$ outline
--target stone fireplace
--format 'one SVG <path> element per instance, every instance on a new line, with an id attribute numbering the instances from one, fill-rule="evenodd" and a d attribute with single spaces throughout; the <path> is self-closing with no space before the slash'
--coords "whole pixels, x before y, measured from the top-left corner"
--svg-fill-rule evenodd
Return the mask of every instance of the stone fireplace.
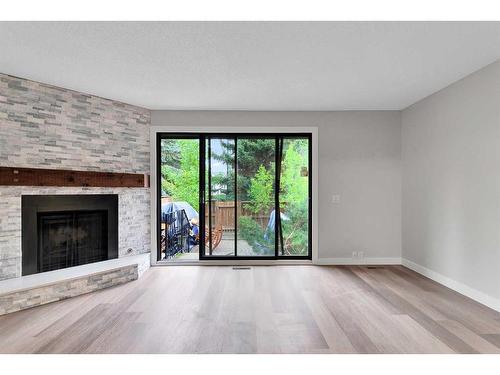
<path id="1" fill-rule="evenodd" d="M 5 167 L 99 172 L 144 174 L 149 172 L 149 134 L 150 112 L 146 109 L 106 99 L 0 73 L 0 166 Z M 23 200 L 33 196 L 115 195 L 117 208 L 116 221 L 119 230 L 113 236 L 113 253 L 107 256 L 122 258 L 150 252 L 150 199 L 149 188 L 68 186 L 8 186 L 0 186 L 0 280 L 17 278 L 35 272 L 33 268 L 25 272 L 24 265 L 34 259 L 25 249 L 23 238 L 24 227 Z M 46 226 L 61 226 L 60 221 L 78 220 L 82 225 L 85 219 L 88 223 L 89 217 L 51 217 L 41 218 Z M 75 259 L 73 250 L 73 259 L 63 257 L 59 260 L 72 264 L 80 262 Z"/>
<path id="2" fill-rule="evenodd" d="M 150 238 L 150 191 L 148 186 L 130 186 L 126 184 L 102 185 L 74 184 L 16 184 L 17 177 L 13 175 L 11 184 L 3 178 L 0 188 L 0 314 L 61 299 L 132 280 L 149 267 Z M 92 178 L 91 174 L 130 174 L 141 176 L 150 173 L 149 138 L 150 111 L 139 107 L 0 73 L 0 167 L 13 170 L 22 168 L 87 173 L 82 179 Z M 24 212 L 27 207 L 41 207 L 55 196 L 67 205 L 60 207 L 42 208 L 38 211 Z M 112 195 L 113 208 L 99 206 L 92 203 Z M 76 196 L 77 204 L 66 204 Z M 24 228 L 31 220 L 30 229 Z"/>

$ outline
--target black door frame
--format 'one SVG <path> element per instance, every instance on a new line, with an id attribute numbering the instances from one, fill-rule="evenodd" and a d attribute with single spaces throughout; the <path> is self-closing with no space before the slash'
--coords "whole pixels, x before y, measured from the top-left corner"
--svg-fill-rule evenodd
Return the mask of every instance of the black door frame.
<path id="1" fill-rule="evenodd" d="M 261 133 L 253 132 L 249 133 L 191 132 L 158 132 L 156 136 L 157 166 L 156 170 L 157 192 L 157 213 L 156 217 L 157 233 L 157 260 L 161 260 L 161 230 L 160 226 L 161 204 L 161 139 L 199 139 L 199 211 L 200 235 L 199 260 L 308 260 L 312 259 L 312 184 L 313 177 L 312 162 L 312 132 L 282 133 Z M 276 150 L 275 155 L 275 212 L 279 212 L 279 192 L 283 144 L 284 139 L 303 138 L 308 139 L 308 254 L 303 256 L 295 255 L 283 255 L 283 244 L 280 219 L 281 214 L 275 215 L 275 256 L 237 256 L 237 170 L 237 138 L 247 139 L 252 138 L 262 138 L 275 139 Z M 235 255 L 228 256 L 210 255 L 205 255 L 205 210 L 206 204 L 205 199 L 206 193 L 205 189 L 206 183 L 206 148 L 211 143 L 206 141 L 213 138 L 228 139 L 235 139 Z M 209 229 L 210 227 L 211 213 L 209 212 Z M 211 207 L 209 194 L 209 211 Z M 210 182 L 211 176 L 209 172 L 208 177 Z"/>

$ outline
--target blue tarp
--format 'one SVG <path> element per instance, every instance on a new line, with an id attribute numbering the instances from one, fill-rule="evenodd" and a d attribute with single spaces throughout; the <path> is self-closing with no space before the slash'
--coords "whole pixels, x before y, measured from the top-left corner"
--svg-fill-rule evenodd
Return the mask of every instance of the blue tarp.
<path id="1" fill-rule="evenodd" d="M 181 202 L 175 202 L 163 203 L 162 206 L 162 212 L 163 216 L 165 214 L 174 212 L 180 210 L 185 210 L 186 215 L 188 218 L 190 220 L 194 218 L 198 219 L 198 212 L 188 203 L 184 201 L 179 201 Z"/>

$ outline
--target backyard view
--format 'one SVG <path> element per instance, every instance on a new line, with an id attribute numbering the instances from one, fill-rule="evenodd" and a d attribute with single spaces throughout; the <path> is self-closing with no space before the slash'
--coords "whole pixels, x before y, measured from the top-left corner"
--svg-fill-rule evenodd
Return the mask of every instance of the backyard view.
<path id="1" fill-rule="evenodd" d="M 193 259 L 197 259 L 197 252 L 199 233 L 197 229 L 199 222 L 199 139 L 161 139 L 161 201 L 160 234 L 160 259 L 177 258 L 191 254 Z"/>
<path id="2" fill-rule="evenodd" d="M 264 136 L 243 137 L 229 138 L 207 137 L 204 150 L 205 190 L 205 228 L 200 229 L 199 203 L 200 139 L 161 139 L 162 243 L 162 258 L 197 258 L 201 247 L 204 256 L 275 256 L 275 249 L 278 244 L 278 256 L 308 256 L 309 250 L 309 138 Z M 205 230 L 205 246 L 200 246 L 200 230 Z M 276 191 L 279 187 L 279 216 L 276 212 Z"/>
<path id="3" fill-rule="evenodd" d="M 283 155 L 280 178 L 280 206 L 283 212 L 281 221 L 282 225 L 283 249 L 283 255 L 305 255 L 308 253 L 309 239 L 309 145 L 307 139 L 283 139 Z"/>
<path id="4" fill-rule="evenodd" d="M 162 191 L 162 197 L 168 197 L 175 201 L 185 201 L 198 211 L 199 207 L 199 139 L 162 139 L 161 144 L 161 167 L 162 181 L 161 185 Z"/>

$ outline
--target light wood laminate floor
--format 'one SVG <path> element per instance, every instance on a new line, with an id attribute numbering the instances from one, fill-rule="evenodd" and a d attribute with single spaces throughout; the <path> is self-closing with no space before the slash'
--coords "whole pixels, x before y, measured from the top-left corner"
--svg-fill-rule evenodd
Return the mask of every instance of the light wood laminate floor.
<path id="1" fill-rule="evenodd" d="M 213 266 L 152 267 L 140 280 L 113 288 L 0 317 L 0 352 L 7 353 L 500 353 L 500 314 L 401 266 L 386 266 L 382 268 L 317 266 L 260 266 L 245 270 L 234 270 L 230 267 Z"/>

